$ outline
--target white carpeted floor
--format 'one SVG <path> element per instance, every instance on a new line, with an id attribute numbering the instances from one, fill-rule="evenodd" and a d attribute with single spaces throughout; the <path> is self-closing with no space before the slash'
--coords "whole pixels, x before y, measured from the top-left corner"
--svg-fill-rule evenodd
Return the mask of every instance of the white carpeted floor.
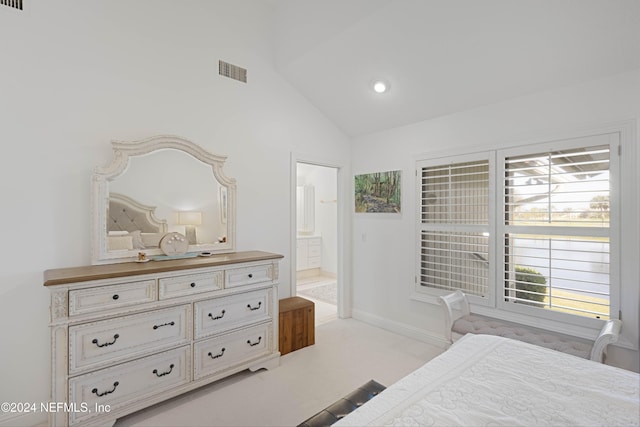
<path id="1" fill-rule="evenodd" d="M 293 352 L 281 357 L 279 367 L 270 371 L 244 372 L 118 420 L 116 426 L 295 426 L 371 379 L 387 386 L 414 370 L 442 352 L 437 347 L 381 329 L 353 319 L 337 319 L 316 327 L 316 344 Z"/>

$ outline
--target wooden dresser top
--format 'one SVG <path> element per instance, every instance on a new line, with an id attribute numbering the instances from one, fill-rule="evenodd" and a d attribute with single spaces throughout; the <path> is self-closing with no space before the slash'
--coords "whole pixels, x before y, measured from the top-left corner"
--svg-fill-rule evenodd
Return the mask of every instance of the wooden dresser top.
<path id="1" fill-rule="evenodd" d="M 44 286 L 50 286 L 96 280 L 156 273 L 197 268 L 211 267 L 249 262 L 281 259 L 284 255 L 259 251 L 247 251 L 224 254 L 215 254 L 209 257 L 198 257 L 157 261 L 152 261 L 145 263 L 129 262 L 125 263 L 85 266 L 64 268 L 45 270 L 44 275 Z"/>

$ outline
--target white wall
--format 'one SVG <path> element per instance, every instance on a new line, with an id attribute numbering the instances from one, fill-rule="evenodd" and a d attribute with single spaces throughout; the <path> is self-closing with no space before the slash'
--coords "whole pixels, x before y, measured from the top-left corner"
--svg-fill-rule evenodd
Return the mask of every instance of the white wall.
<path id="1" fill-rule="evenodd" d="M 40 402 L 49 400 L 49 293 L 42 285 L 42 272 L 47 269 L 90 264 L 90 178 L 94 167 L 111 162 L 110 139 L 133 140 L 160 134 L 178 134 L 229 158 L 225 172 L 238 180 L 237 250 L 258 249 L 282 253 L 280 297 L 289 296 L 290 283 L 291 220 L 285 213 L 291 202 L 290 159 L 292 152 L 346 166 L 340 171 L 348 186 L 352 179 L 349 161 L 352 152 L 354 173 L 403 169 L 403 215 L 390 220 L 356 216 L 352 230 L 346 220 L 340 233 L 354 238 L 344 246 L 345 275 L 355 281 L 354 304 L 357 316 L 409 334 L 437 333 L 442 314 L 429 305 L 408 299 L 414 276 L 414 202 L 412 173 L 415 155 L 448 147 L 497 146 L 555 131 L 640 117 L 640 74 L 631 73 L 548 93 L 534 95 L 360 138 L 349 148 L 349 139 L 277 75 L 273 67 L 269 3 L 260 0 L 237 2 L 192 1 L 187 4 L 170 0 L 114 0 L 108 1 L 61 0 L 29 2 L 25 13 L 0 9 L 0 59 L 0 141 L 3 151 L 0 173 L 0 222 L 4 225 L 0 250 L 0 324 L 3 332 L 0 355 L 0 402 Z M 639 231 L 637 171 L 629 188 L 637 197 L 628 197 L 624 257 L 625 305 L 638 316 Z M 217 76 L 218 58 L 248 68 L 248 85 Z M 15 418 L 13 414 L 0 414 L 0 425 L 32 425 L 45 419 L 42 413 Z M 617 361 L 637 366 L 638 353 L 614 352 Z M 637 325 L 625 326 L 637 343 Z M 344 215 L 352 210 L 352 203 L 344 203 Z M 353 273 L 351 269 L 351 244 L 353 248 Z"/>
<path id="2" fill-rule="evenodd" d="M 415 273 L 415 160 L 430 155 L 517 145 L 525 141 L 567 134 L 587 128 L 599 127 L 614 122 L 640 119 L 640 71 L 631 72 L 558 90 L 540 93 L 358 138 L 352 144 L 352 168 L 354 174 L 397 169 L 403 170 L 403 212 L 401 218 L 379 219 L 372 216 L 355 216 L 353 222 L 353 315 L 399 331 L 437 342 L 443 328 L 441 308 L 410 299 Z M 637 132 L 623 149 L 622 166 L 623 170 L 622 279 L 623 339 L 636 347 L 635 351 L 618 348 L 611 350 L 610 363 L 638 371 L 638 325 L 640 229 L 638 222 L 640 186 L 637 169 L 640 160 Z"/>
<path id="3" fill-rule="evenodd" d="M 0 139 L 3 151 L 0 169 L 0 222 L 4 225 L 0 250 L 0 324 L 3 332 L 0 347 L 0 402 L 46 402 L 49 398 L 50 379 L 49 292 L 42 284 L 42 273 L 47 269 L 90 264 L 90 178 L 95 166 L 105 166 L 112 160 L 111 139 L 134 140 L 160 134 L 182 135 L 215 153 L 229 155 L 225 173 L 238 180 L 237 250 L 262 250 L 282 253 L 280 297 L 290 296 L 290 219 L 287 213 L 290 205 L 290 155 L 294 151 L 324 158 L 340 158 L 348 165 L 350 140 L 276 74 L 271 57 L 271 12 L 267 1 L 228 2 L 194 1 L 188 3 L 165 0 L 103 1 L 31 1 L 24 13 L 0 10 L 0 59 Z M 248 84 L 218 76 L 218 59 L 248 68 Z M 0 414 L 0 425 L 31 425 L 43 421 L 46 415 Z"/>

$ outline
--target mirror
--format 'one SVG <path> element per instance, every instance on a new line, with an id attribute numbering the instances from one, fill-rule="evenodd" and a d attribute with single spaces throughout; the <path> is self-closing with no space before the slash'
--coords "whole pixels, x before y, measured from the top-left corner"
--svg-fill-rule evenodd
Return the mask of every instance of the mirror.
<path id="1" fill-rule="evenodd" d="M 315 194 L 314 185 L 297 185 L 297 234 L 302 235 L 310 235 L 315 233 Z"/>
<path id="2" fill-rule="evenodd" d="M 227 157 L 211 154 L 192 142 L 178 136 L 157 136 L 145 140 L 129 142 L 113 141 L 114 158 L 110 166 L 96 168 L 93 177 L 93 231 L 92 258 L 93 264 L 133 261 L 140 251 L 151 257 L 164 254 L 158 245 L 166 233 L 176 232 L 185 235 L 188 241 L 188 253 L 227 253 L 235 251 L 235 208 L 236 186 L 235 180 L 225 176 L 222 170 Z"/>

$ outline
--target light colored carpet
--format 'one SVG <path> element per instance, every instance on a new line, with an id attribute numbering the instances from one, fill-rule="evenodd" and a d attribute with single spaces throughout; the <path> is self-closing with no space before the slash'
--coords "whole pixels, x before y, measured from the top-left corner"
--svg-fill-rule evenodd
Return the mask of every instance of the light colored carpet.
<path id="1" fill-rule="evenodd" d="M 320 325 L 316 330 L 316 344 L 290 353 L 280 358 L 280 367 L 269 371 L 263 370 L 253 373 L 246 371 L 116 421 L 116 427 L 131 426 L 295 426 L 371 379 L 388 386 L 425 363 L 443 351 L 439 348 L 351 319 L 339 319 Z"/>

